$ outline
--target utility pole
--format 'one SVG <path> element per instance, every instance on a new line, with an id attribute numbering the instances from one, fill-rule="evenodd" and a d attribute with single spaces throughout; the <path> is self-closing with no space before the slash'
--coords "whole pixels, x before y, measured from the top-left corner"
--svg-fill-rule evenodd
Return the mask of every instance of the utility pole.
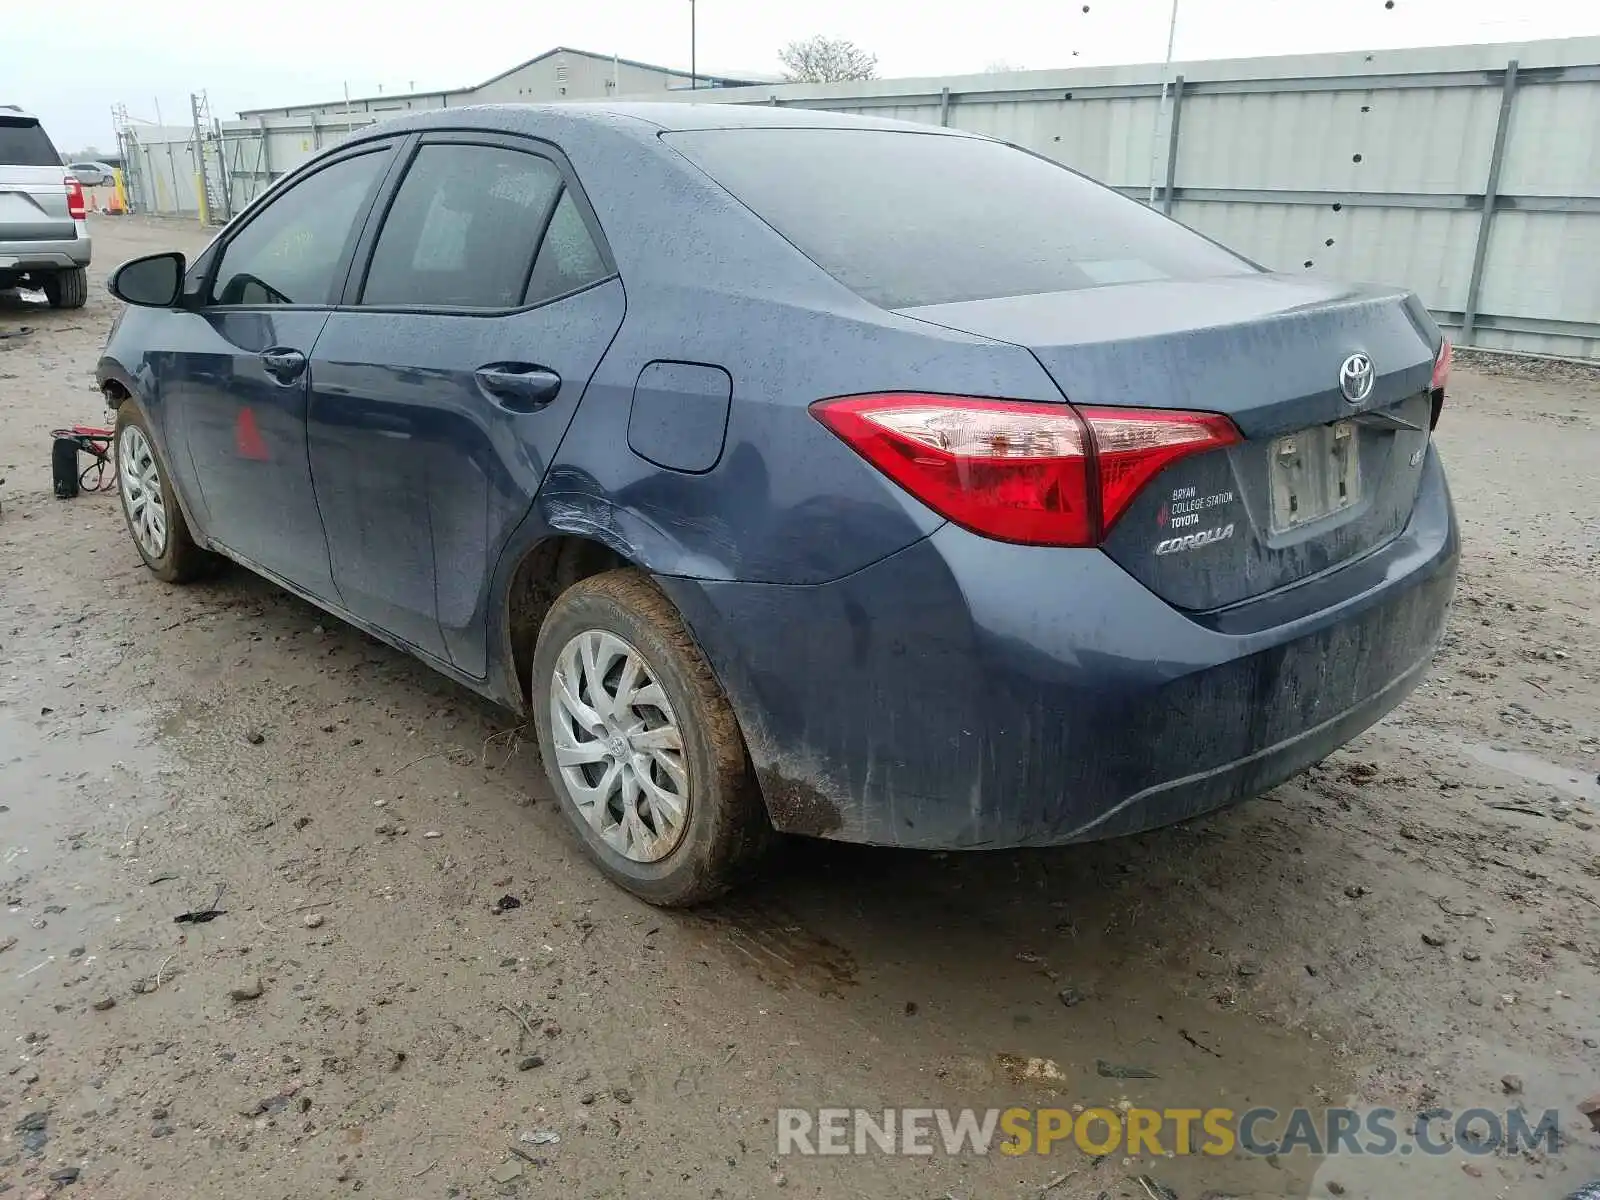
<path id="1" fill-rule="evenodd" d="M 136 158 L 141 152 L 126 106 L 120 102 L 112 106 L 112 115 L 121 163 L 119 182 L 124 213 L 130 211 L 136 194 L 142 209 L 147 202 L 141 187 L 144 171 L 142 162 L 136 162 Z"/>
<path id="2" fill-rule="evenodd" d="M 691 19 L 691 90 L 696 90 L 698 86 L 697 77 L 696 44 L 696 11 L 695 0 L 689 0 Z"/>
<path id="3" fill-rule="evenodd" d="M 191 93 L 191 113 L 193 124 L 193 144 L 196 167 L 197 199 L 202 223 L 211 224 L 216 219 L 210 209 L 209 198 L 210 190 L 206 167 L 203 140 L 200 95 Z"/>
<path id="4" fill-rule="evenodd" d="M 1168 81 L 1174 52 L 1176 25 L 1180 0 L 1172 0 L 1166 54 L 1160 77 L 1160 95 L 1150 134 L 1150 181 L 1148 203 L 1153 208 L 1156 200 L 1157 186 L 1156 160 L 1160 125 L 1167 108 Z"/>

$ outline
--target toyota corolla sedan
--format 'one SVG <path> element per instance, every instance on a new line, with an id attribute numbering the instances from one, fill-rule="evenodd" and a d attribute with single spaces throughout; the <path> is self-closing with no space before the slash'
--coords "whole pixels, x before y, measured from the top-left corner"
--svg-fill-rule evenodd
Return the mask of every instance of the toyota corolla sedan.
<path id="1" fill-rule="evenodd" d="M 450 109 L 377 125 L 304 165 L 232 222 L 195 261 L 161 253 L 124 264 L 110 286 L 126 304 L 97 372 L 115 412 L 122 503 L 137 552 L 162 580 L 184 583 L 229 558 L 524 715 L 560 806 L 606 875 L 651 902 L 680 906 L 713 897 L 749 872 L 778 832 L 905 847 L 964 849 L 1052 845 L 1129 834 L 1248 799 L 1320 759 L 1392 710 L 1422 678 L 1445 624 L 1458 561 L 1457 523 L 1431 433 L 1441 416 L 1451 350 L 1414 294 L 1271 273 L 1139 204 L 1027 150 L 959 131 L 765 107 L 658 104 Z"/>

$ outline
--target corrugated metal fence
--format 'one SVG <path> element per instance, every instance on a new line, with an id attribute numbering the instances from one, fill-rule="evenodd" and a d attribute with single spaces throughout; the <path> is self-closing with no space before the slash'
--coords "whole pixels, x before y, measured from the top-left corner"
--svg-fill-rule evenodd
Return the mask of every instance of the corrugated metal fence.
<path id="1" fill-rule="evenodd" d="M 331 119 L 301 116 L 246 122 L 219 122 L 210 129 L 130 125 L 119 133 L 129 200 L 136 212 L 197 217 L 220 225 L 244 208 L 275 181 L 356 130 L 374 123 L 376 118 L 359 112 Z"/>
<path id="2" fill-rule="evenodd" d="M 1402 283 L 1414 288 L 1461 344 L 1600 359 L 1600 37 L 1497 46 L 1444 47 L 1319 56 L 1174 64 L 1169 76 L 1153 65 L 824 85 L 782 85 L 701 92 L 700 102 L 769 104 L 863 113 L 959 128 L 1006 139 L 1062 161 L 1140 199 L 1151 199 L 1171 215 L 1272 268 Z M 140 131 L 131 180 L 136 208 L 196 213 L 204 190 L 195 162 L 219 163 L 228 180 L 228 207 L 235 212 L 277 178 L 371 118 L 358 113 L 221 123 L 210 133 L 167 140 Z M 171 195 L 162 198 L 164 169 Z"/>

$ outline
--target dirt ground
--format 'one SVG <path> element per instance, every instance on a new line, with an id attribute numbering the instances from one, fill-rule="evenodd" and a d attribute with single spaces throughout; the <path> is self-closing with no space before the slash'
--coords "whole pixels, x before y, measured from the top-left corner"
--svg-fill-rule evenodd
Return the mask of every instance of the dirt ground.
<path id="1" fill-rule="evenodd" d="M 116 307 L 101 285 L 109 266 L 144 250 L 204 244 L 193 226 L 101 218 L 90 307 L 60 314 L 0 293 L 0 349 L 0 1033 L 0 1193 L 102 1198 L 276 1197 L 915 1197 L 924 1200 L 1308 1197 L 1555 1199 L 1600 1175 L 1600 1141 L 1575 1108 L 1600 1083 L 1600 376 L 1560 365 L 1460 365 L 1439 436 L 1466 530 L 1465 559 L 1450 633 L 1429 681 L 1399 712 L 1324 763 L 1263 798 L 1212 818 L 1125 841 L 1044 852 L 944 856 L 797 844 L 758 887 L 703 913 L 656 912 L 601 881 L 569 834 L 512 719 L 425 668 L 244 572 L 175 590 L 141 568 L 113 495 L 51 496 L 49 430 L 104 418 L 91 373 Z M 1331 1105 L 1559 1110 L 1565 1142 L 1556 1154 L 1258 1158 L 1028 1156 L 776 1157 L 778 1106 L 1119 1105 L 1163 1107 Z M 1029 1056 L 1058 1064 L 1055 1082 L 1013 1078 Z M 1096 1061 L 1140 1066 L 1156 1079 L 1103 1078 Z M 211 922 L 175 924 L 179 913 L 221 908 Z"/>

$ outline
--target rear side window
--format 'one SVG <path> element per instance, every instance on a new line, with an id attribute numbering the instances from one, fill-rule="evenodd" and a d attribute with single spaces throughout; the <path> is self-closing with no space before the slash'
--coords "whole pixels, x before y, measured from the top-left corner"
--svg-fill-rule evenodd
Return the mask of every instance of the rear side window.
<path id="1" fill-rule="evenodd" d="M 0 115 L 0 165 L 29 166 L 40 167 L 61 166 L 60 158 L 46 133 L 37 121 Z"/>
<path id="2" fill-rule="evenodd" d="M 865 299 L 888 309 L 1155 280 L 1183 280 L 1256 271 L 1253 265 L 1139 204 L 1048 160 L 1001 143 L 959 136 L 853 129 L 739 129 L 668 133 L 664 138 L 831 275 Z"/>
<path id="3" fill-rule="evenodd" d="M 609 270 L 584 221 L 571 192 L 563 189 L 535 262 L 526 297 L 526 303 L 532 304 L 568 293 L 607 276 Z"/>
<path id="4" fill-rule="evenodd" d="M 534 264 L 535 250 L 563 188 L 560 172 L 549 160 L 516 150 L 492 146 L 429 144 L 421 147 L 400 186 L 377 241 L 361 300 L 362 305 L 425 306 L 501 309 L 521 306 Z"/>

